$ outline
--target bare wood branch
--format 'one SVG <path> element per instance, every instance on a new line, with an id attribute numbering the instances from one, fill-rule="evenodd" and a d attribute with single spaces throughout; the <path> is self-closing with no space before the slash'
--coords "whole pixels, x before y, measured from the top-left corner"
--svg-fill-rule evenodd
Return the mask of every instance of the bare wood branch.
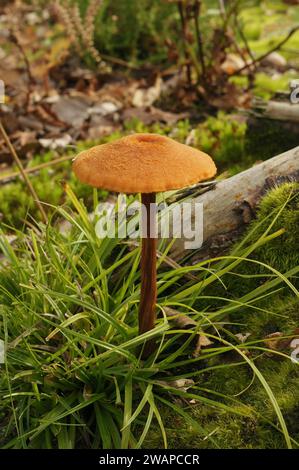
<path id="1" fill-rule="evenodd" d="M 292 180 L 299 181 L 299 147 L 297 147 L 261 163 L 228 179 L 217 182 L 211 189 L 200 195 L 192 200 L 194 214 L 195 203 L 202 203 L 204 212 L 203 233 L 203 242 L 207 243 L 216 237 L 231 233 L 241 227 L 251 220 L 250 214 L 253 212 L 263 193 L 264 186 L 270 179 L 288 179 L 293 174 Z M 184 239 L 178 239 L 173 247 L 172 257 L 179 258 L 184 254 Z M 248 217 L 244 217 L 247 213 Z"/>
<path id="2" fill-rule="evenodd" d="M 253 104 L 252 114 L 258 116 L 265 118 L 273 119 L 279 121 L 285 121 L 295 123 L 299 123 L 299 106 L 295 106 L 289 102 L 271 100 L 267 102 L 257 102 Z"/>

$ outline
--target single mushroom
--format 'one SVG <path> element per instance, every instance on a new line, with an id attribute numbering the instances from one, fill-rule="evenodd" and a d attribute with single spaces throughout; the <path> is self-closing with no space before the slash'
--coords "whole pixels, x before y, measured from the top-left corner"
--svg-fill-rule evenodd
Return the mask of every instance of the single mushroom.
<path id="1" fill-rule="evenodd" d="M 79 180 L 94 187 L 127 194 L 141 193 L 141 201 L 145 210 L 142 214 L 142 226 L 146 228 L 146 233 L 143 232 L 141 255 L 141 296 L 139 310 L 139 335 L 154 328 L 156 316 L 156 300 L 157 296 L 156 277 L 156 245 L 155 228 L 156 218 L 151 210 L 151 204 L 155 204 L 156 193 L 171 190 L 179 189 L 213 177 L 216 172 L 216 167 L 211 157 L 198 150 L 177 142 L 167 137 L 155 134 L 144 134 L 140 133 L 127 136 L 113 142 L 93 147 L 80 153 L 73 162 L 73 169 Z M 153 350 L 153 341 L 148 341 L 145 345 L 143 351 L 143 357 L 147 357 Z"/>

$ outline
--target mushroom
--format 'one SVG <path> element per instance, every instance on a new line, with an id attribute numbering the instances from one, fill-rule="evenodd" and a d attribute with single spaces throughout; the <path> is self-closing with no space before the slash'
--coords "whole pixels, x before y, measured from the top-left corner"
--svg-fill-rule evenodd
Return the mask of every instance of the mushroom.
<path id="1" fill-rule="evenodd" d="M 83 182 L 92 186 L 126 194 L 141 193 L 141 201 L 145 210 L 142 214 L 142 227 L 146 227 L 146 233 L 143 232 L 141 255 L 141 294 L 139 310 L 139 335 L 154 328 L 157 292 L 156 281 L 156 245 L 155 228 L 156 218 L 151 209 L 151 205 L 155 204 L 156 193 L 186 187 L 214 176 L 216 172 L 216 167 L 211 157 L 198 150 L 177 142 L 167 137 L 155 134 L 144 134 L 140 133 L 127 136 L 113 142 L 93 147 L 80 153 L 74 160 L 73 169 L 77 177 Z M 147 357 L 154 349 L 153 341 L 149 341 L 144 345 L 143 358 Z"/>

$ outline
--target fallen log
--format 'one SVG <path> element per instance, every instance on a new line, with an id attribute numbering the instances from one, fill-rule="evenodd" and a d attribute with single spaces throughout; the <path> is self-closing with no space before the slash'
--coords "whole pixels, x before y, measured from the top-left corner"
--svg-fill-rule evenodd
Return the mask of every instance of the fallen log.
<path id="1" fill-rule="evenodd" d="M 272 119 L 295 122 L 299 123 L 299 106 L 289 103 L 270 101 L 267 106 L 264 113 L 264 117 L 267 117 Z"/>
<path id="2" fill-rule="evenodd" d="M 204 193 L 192 199 L 192 216 L 194 219 L 194 211 L 195 203 L 203 203 L 203 244 L 200 257 L 204 258 L 210 255 L 209 248 L 213 245 L 222 245 L 233 238 L 233 234 L 246 226 L 254 216 L 256 206 L 262 196 L 265 192 L 265 188 L 287 181 L 299 181 L 299 146 L 256 165 L 245 171 L 225 180 L 220 181 L 213 185 Z M 186 252 L 184 247 L 185 239 L 177 239 L 174 245 L 172 253 L 172 257 L 177 259 L 182 257 Z"/>
<path id="3" fill-rule="evenodd" d="M 266 103 L 257 101 L 254 106 L 251 114 L 260 117 L 267 118 L 280 121 L 285 121 L 290 122 L 299 123 L 299 106 L 295 105 L 290 102 L 278 101 L 271 100 Z"/>

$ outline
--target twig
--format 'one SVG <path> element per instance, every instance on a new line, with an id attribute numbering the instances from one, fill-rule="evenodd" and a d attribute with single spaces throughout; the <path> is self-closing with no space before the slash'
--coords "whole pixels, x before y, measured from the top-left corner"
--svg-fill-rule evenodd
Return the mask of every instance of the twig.
<path id="1" fill-rule="evenodd" d="M 181 0 L 177 2 L 179 12 L 182 30 L 183 41 L 184 45 L 184 51 L 186 62 L 186 68 L 187 78 L 189 85 L 192 85 L 191 67 L 190 62 L 190 57 L 188 49 L 188 45 L 187 30 L 186 18 L 185 17 L 184 8 L 182 0 Z"/>
<path id="2" fill-rule="evenodd" d="M 39 170 L 51 167 L 55 165 L 72 159 L 74 155 L 68 155 L 51 161 L 40 164 L 30 168 L 24 168 L 24 172 L 27 174 L 34 173 Z M 15 178 L 20 175 L 18 171 L 9 174 L 5 174 L 1 176 L 0 177 L 0 183 L 4 181 L 9 180 Z"/>
<path id="3" fill-rule="evenodd" d="M 18 49 L 22 56 L 24 61 L 26 71 L 28 78 L 28 84 L 26 98 L 26 108 L 28 108 L 30 102 L 30 98 L 32 91 L 34 85 L 35 85 L 36 81 L 33 75 L 31 70 L 31 66 L 29 61 L 25 50 L 19 38 L 18 31 L 13 28 L 12 28 L 10 32 L 10 36 L 11 40 L 15 45 Z"/>
<path id="4" fill-rule="evenodd" d="M 206 81 L 206 69 L 204 55 L 203 48 L 203 44 L 201 32 L 199 25 L 199 20 L 201 8 L 201 1 L 199 0 L 195 0 L 193 7 L 194 17 L 195 29 L 197 41 L 200 64 L 201 64 L 203 82 L 205 83 Z"/>
<path id="5" fill-rule="evenodd" d="M 254 60 L 254 57 L 250 48 L 247 40 L 239 23 L 238 19 L 237 8 L 238 4 L 236 2 L 235 6 L 235 10 L 234 21 L 235 27 L 241 38 L 244 43 L 245 48 L 248 54 L 252 61 Z M 234 37 L 233 30 L 232 31 L 231 38 L 236 51 L 244 61 L 247 65 L 247 61 L 245 55 L 240 47 Z M 224 0 L 219 0 L 219 6 L 220 12 L 224 22 L 226 21 L 227 15 Z"/>
<path id="6" fill-rule="evenodd" d="M 33 75 L 31 70 L 31 66 L 24 48 L 20 40 L 17 32 L 13 30 L 10 31 L 10 36 L 12 41 L 16 46 L 19 50 L 22 56 L 24 61 L 27 74 L 28 75 L 29 83 L 35 84 L 35 79 Z"/>
<path id="7" fill-rule="evenodd" d="M 265 53 L 248 64 L 245 65 L 230 75 L 233 76 L 238 74 L 249 67 L 251 67 L 260 62 L 270 55 L 272 53 L 276 51 L 282 47 L 299 29 L 299 26 L 295 26 L 297 27 L 292 28 L 286 37 L 275 46 Z"/>
<path id="8" fill-rule="evenodd" d="M 9 150 L 19 169 L 20 173 L 21 173 L 28 188 L 28 189 L 32 196 L 41 214 L 43 220 L 46 224 L 48 221 L 47 216 L 30 181 L 16 152 L 2 124 L 1 119 L 0 121 L 0 131 Z"/>
<path id="9" fill-rule="evenodd" d="M 255 59 L 253 54 L 250 48 L 249 44 L 241 26 L 240 25 L 239 20 L 237 15 L 236 14 L 234 21 L 235 19 L 235 25 L 238 32 L 244 44 L 246 50 L 248 54 L 251 59 L 252 63 L 250 64 L 252 65 Z"/>
<path id="10" fill-rule="evenodd" d="M 101 58 L 106 61 L 109 62 L 134 70 L 139 70 L 139 67 L 123 60 L 109 55 L 103 54 L 101 52 Z"/>

